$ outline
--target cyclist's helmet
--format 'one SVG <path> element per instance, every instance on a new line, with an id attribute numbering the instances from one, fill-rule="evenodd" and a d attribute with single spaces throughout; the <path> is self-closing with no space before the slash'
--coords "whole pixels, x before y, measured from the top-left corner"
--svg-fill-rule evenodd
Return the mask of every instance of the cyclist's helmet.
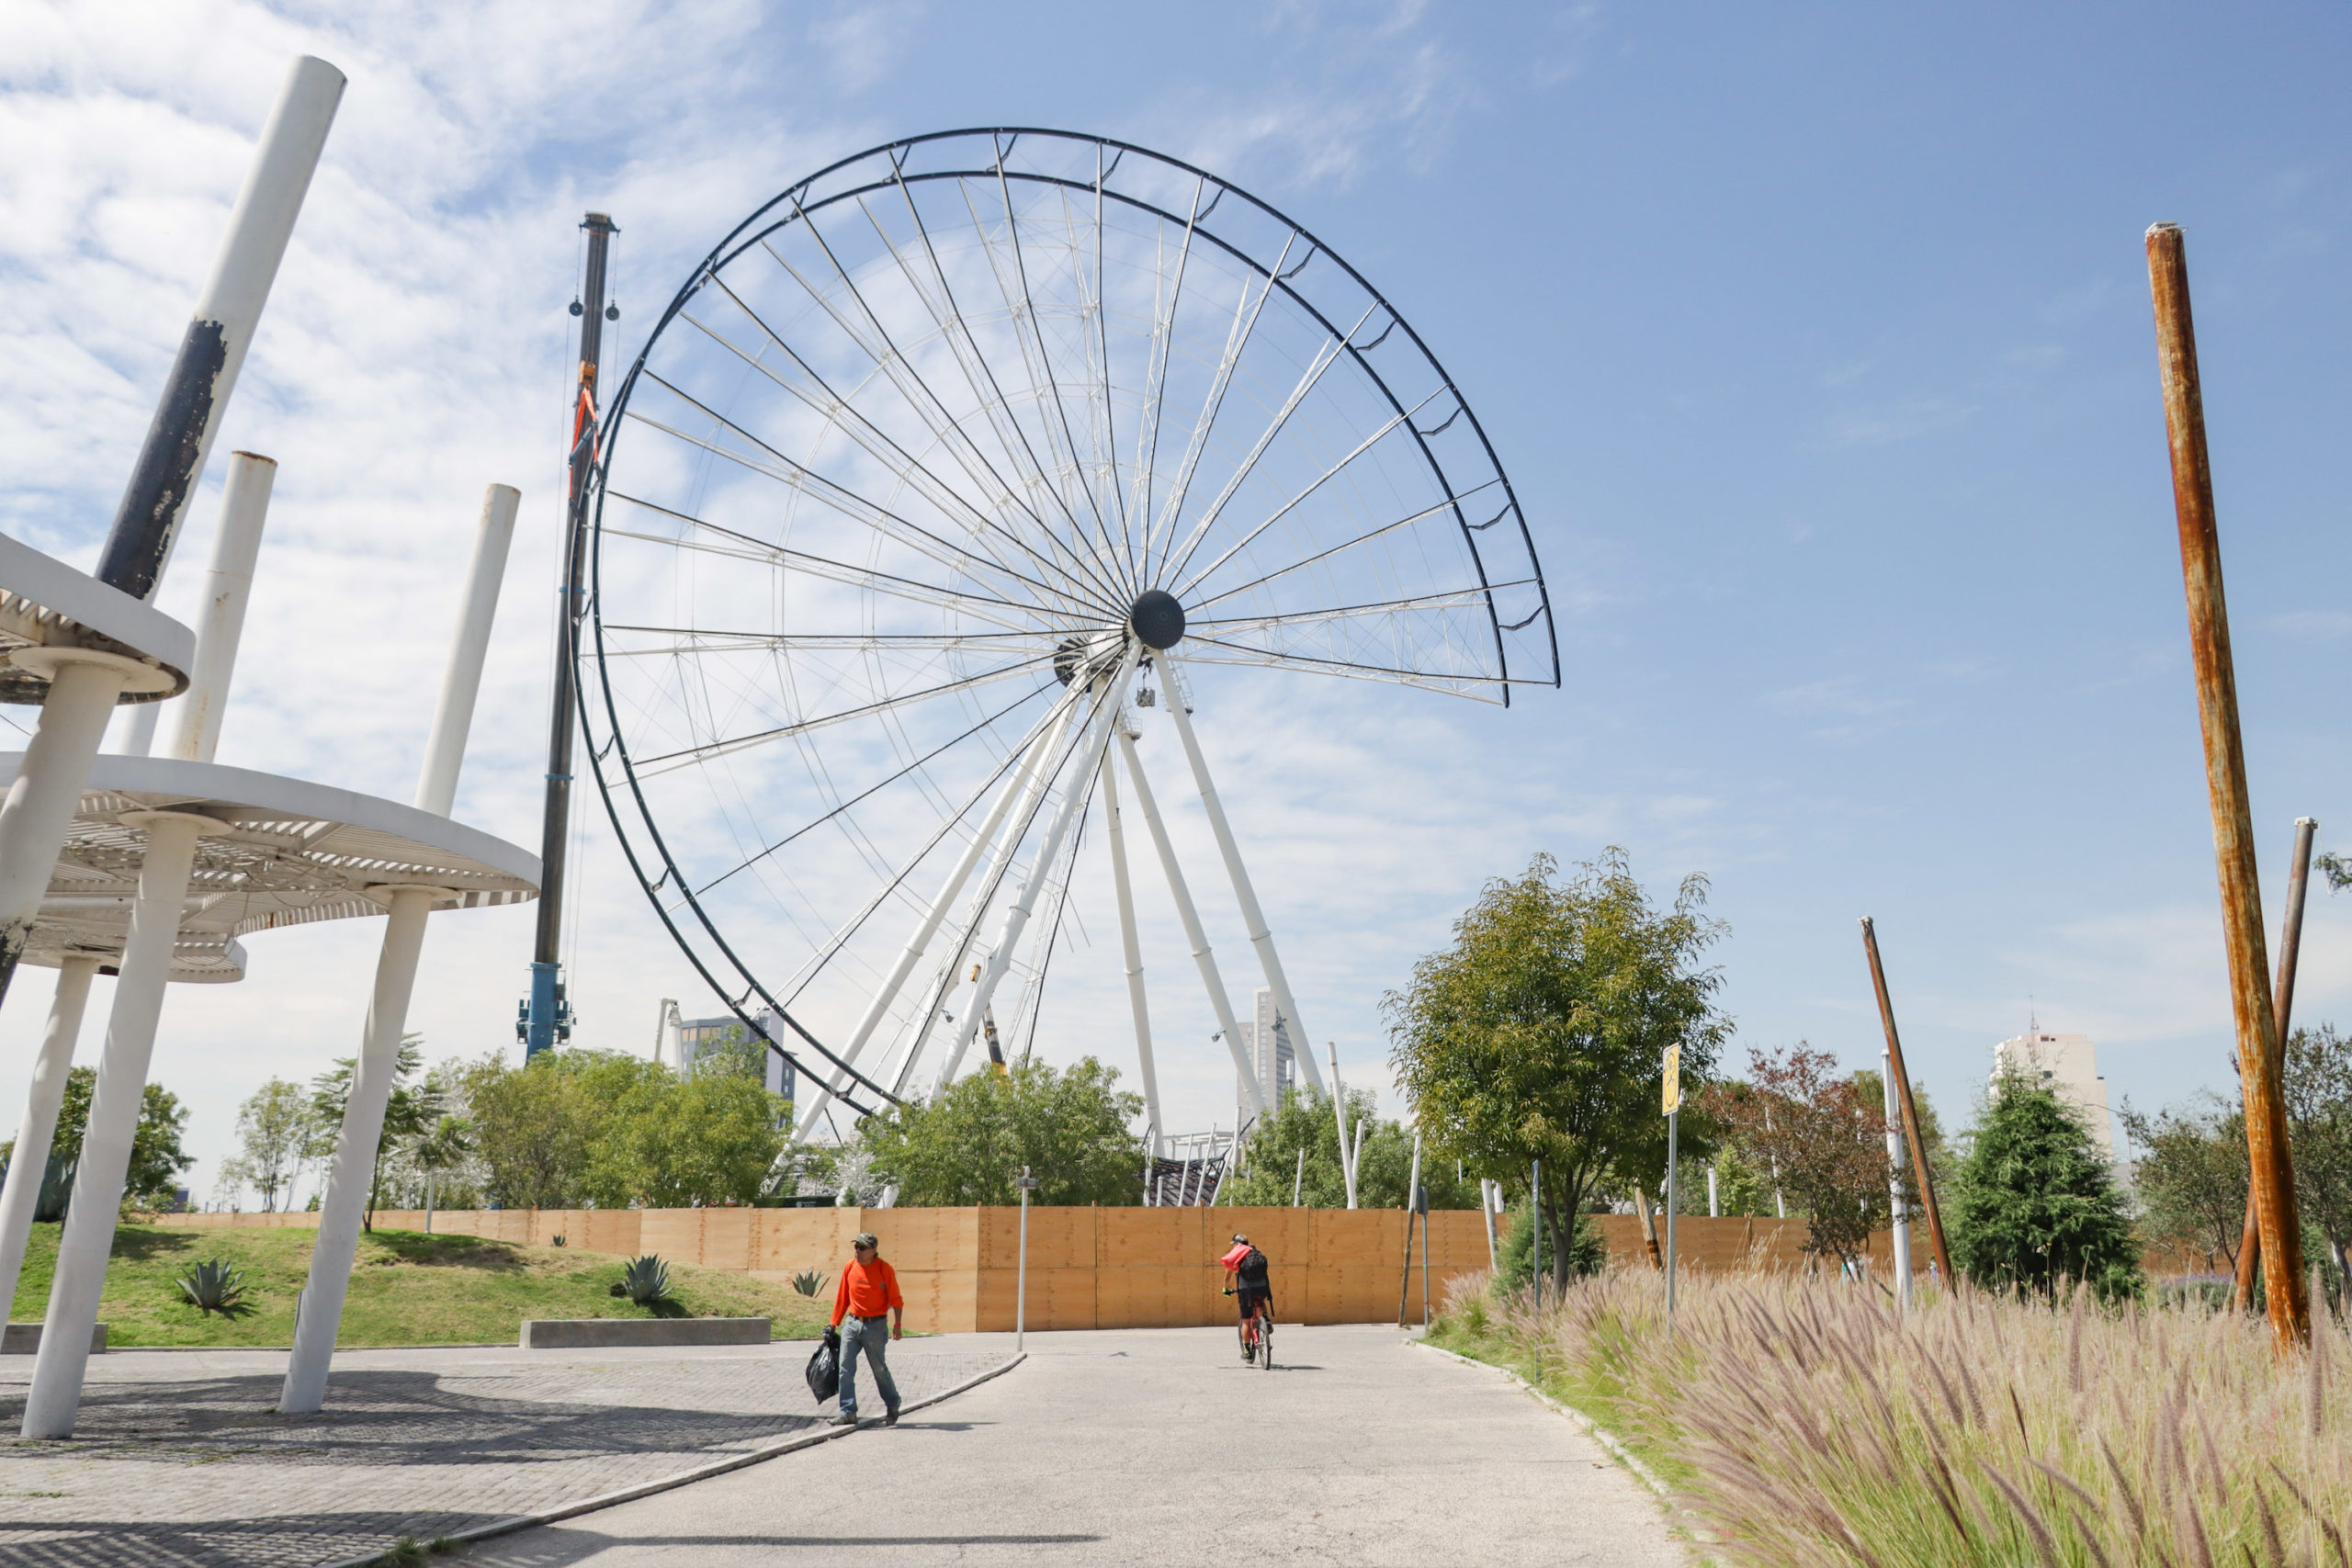
<path id="1" fill-rule="evenodd" d="M 1231 1238 L 1234 1243 L 1248 1245 L 1248 1237 L 1244 1235 L 1237 1233 Z"/>

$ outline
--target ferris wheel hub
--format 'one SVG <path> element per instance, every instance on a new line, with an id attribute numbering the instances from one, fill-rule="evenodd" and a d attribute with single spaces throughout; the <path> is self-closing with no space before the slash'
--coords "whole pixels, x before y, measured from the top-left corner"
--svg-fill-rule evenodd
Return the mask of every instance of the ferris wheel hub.
<path id="1" fill-rule="evenodd" d="M 1172 593 L 1157 588 L 1144 591 L 1135 601 L 1128 618 L 1128 625 L 1138 639 L 1155 651 L 1163 651 L 1175 646 L 1183 637 L 1187 622 L 1182 605 Z"/>

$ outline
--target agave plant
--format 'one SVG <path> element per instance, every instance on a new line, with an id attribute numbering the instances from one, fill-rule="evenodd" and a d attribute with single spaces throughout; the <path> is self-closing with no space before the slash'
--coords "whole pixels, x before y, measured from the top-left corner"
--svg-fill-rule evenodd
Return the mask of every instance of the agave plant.
<path id="1" fill-rule="evenodd" d="M 793 1289 L 804 1296 L 816 1297 L 824 1286 L 827 1277 L 818 1269 L 810 1269 L 794 1274 L 789 1281 Z"/>
<path id="2" fill-rule="evenodd" d="M 622 1292 L 632 1303 L 643 1306 L 652 1306 L 671 1299 L 671 1289 L 667 1265 L 657 1256 L 649 1254 L 630 1259 L 626 1266 L 620 1284 Z"/>
<path id="3" fill-rule="evenodd" d="M 243 1272 L 216 1258 L 197 1264 L 188 1275 L 177 1280 L 178 1287 L 187 1302 L 198 1307 L 205 1316 L 217 1312 L 231 1316 L 242 1302 L 245 1291 Z"/>

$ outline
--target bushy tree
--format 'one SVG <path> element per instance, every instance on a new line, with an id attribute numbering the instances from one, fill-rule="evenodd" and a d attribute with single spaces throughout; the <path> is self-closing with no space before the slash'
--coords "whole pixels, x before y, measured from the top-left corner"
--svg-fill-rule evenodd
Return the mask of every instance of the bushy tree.
<path id="1" fill-rule="evenodd" d="M 289 1080 L 273 1077 L 240 1105 L 236 1125 L 241 1152 L 224 1165 L 220 1175 L 255 1190 L 265 1212 L 276 1211 L 281 1195 L 290 1198 L 294 1182 L 314 1140 L 311 1100 L 300 1086 Z"/>
<path id="2" fill-rule="evenodd" d="M 2138 1293 L 2143 1284 L 2137 1244 L 2124 1201 L 2081 1116 L 2041 1080 L 2013 1075 L 1998 1079 L 1975 1129 L 1945 1215 L 1954 1266 L 1981 1284 L 1999 1289 L 2023 1288 L 2048 1295 L 2076 1280 L 2086 1280 L 2106 1300 Z"/>
<path id="3" fill-rule="evenodd" d="M 2208 1092 L 2182 1107 L 2166 1109 L 2151 1117 L 2125 1105 L 2120 1115 L 2129 1139 L 2143 1151 L 2134 1177 L 2143 1228 L 2153 1242 L 2222 1257 L 2233 1268 L 2241 1243 L 2249 1184 L 2249 1159 L 2242 1113 Z M 2298 1181 L 2302 1181 L 2301 1147 L 2296 1146 Z"/>
<path id="4" fill-rule="evenodd" d="M 364 1223 L 369 1232 L 380 1194 L 386 1154 L 425 1134 L 447 1111 L 447 1085 L 437 1077 L 416 1080 L 424 1063 L 420 1034 L 404 1034 L 396 1052 L 392 1087 L 388 1094 L 383 1122 L 372 1157 Z M 338 1145 L 356 1069 L 356 1056 L 336 1058 L 330 1070 L 314 1077 L 310 1100 L 311 1147 L 317 1158 L 331 1161 Z"/>
<path id="5" fill-rule="evenodd" d="M 1393 1065 L 1433 1157 L 1463 1160 L 1470 1175 L 1523 1183 L 1532 1160 L 1544 1162 L 1545 1213 L 1565 1280 L 1575 1214 L 1617 1163 L 1657 1139 L 1663 1052 L 1679 1043 L 1686 1089 L 1707 1082 L 1730 1024 L 1713 1006 L 1722 975 L 1698 963 L 1725 928 L 1703 916 L 1706 879 L 1686 877 L 1668 909 L 1657 909 L 1632 874 L 1625 852 L 1612 848 L 1563 877 L 1550 856 L 1537 855 L 1521 878 L 1495 880 L 1454 926 L 1453 945 L 1419 962 L 1408 987 L 1384 997 Z"/>
<path id="6" fill-rule="evenodd" d="M 1219 1202 L 1241 1206 L 1288 1206 L 1296 1182 L 1302 1207 L 1345 1208 L 1346 1187 L 1339 1156 L 1339 1133 L 1329 1096 L 1301 1087 L 1252 1126 L 1237 1175 L 1228 1180 Z M 1374 1095 L 1364 1089 L 1348 1093 L 1348 1126 L 1351 1140 L 1358 1123 L 1365 1125 L 1359 1164 L 1359 1205 L 1365 1208 L 1402 1208 L 1410 1179 L 1413 1134 L 1409 1128 L 1376 1117 Z M 1431 1157 L 1424 1148 L 1422 1179 L 1432 1209 L 1476 1209 L 1478 1203 L 1476 1178 L 1458 1171 L 1454 1159 Z M 1300 1149 L 1306 1150 L 1304 1181 L 1298 1182 Z"/>
<path id="7" fill-rule="evenodd" d="M 962 1077 L 927 1105 L 908 1104 L 860 1121 L 860 1134 L 875 1170 L 899 1185 L 901 1204 L 938 1206 L 1014 1203 L 1020 1200 L 1014 1181 L 1025 1165 L 1040 1182 L 1032 1201 L 1049 1204 L 1135 1204 L 1141 1201 L 1145 1145 L 1128 1127 L 1142 1110 L 1141 1096 L 1116 1089 L 1118 1073 L 1090 1055 L 1062 1072 L 1032 1058 L 1001 1075 L 986 1070 Z"/>
<path id="8" fill-rule="evenodd" d="M 2347 1244 L 2352 1242 L 2352 1039 L 2339 1035 L 2330 1023 L 2292 1031 L 2285 1053 L 2284 1082 L 2298 1204 L 2307 1230 L 2315 1229 L 2324 1236 L 2332 1268 L 2339 1277 L 2346 1271 Z M 2242 1169 L 2246 1157 L 2241 1121 L 2237 1152 Z"/>
<path id="9" fill-rule="evenodd" d="M 1498 1247 L 1497 1288 L 1505 1293 L 1526 1290 L 1535 1278 L 1535 1240 L 1537 1233 L 1530 1204 L 1521 1203 L 1511 1213 Z M 1589 1214 L 1574 1215 L 1572 1239 L 1566 1256 L 1566 1274 L 1573 1279 L 1599 1274 L 1608 1264 L 1608 1247 Z M 1547 1240 L 1544 1261 L 1548 1271 L 1554 1265 Z"/>
<path id="10" fill-rule="evenodd" d="M 188 1114 L 172 1091 L 153 1082 L 145 1084 L 124 1187 L 124 1204 L 133 1208 L 157 1208 L 174 1200 L 180 1176 L 198 1163 L 181 1146 Z M 95 1067 L 78 1066 L 69 1069 L 51 1148 L 51 1163 L 62 1171 L 78 1163 L 97 1074 Z M 0 1152 L 13 1154 L 13 1139 Z"/>
<path id="11" fill-rule="evenodd" d="M 582 1190 L 597 1206 L 681 1207 L 749 1201 L 756 1196 L 786 1137 L 782 1120 L 786 1102 L 767 1091 L 757 1078 L 729 1071 L 705 1072 L 697 1062 L 695 1073 L 683 1079 L 665 1073 L 647 1076 L 617 1100 L 609 1120 L 590 1140 L 591 1162 Z"/>
<path id="12" fill-rule="evenodd" d="M 643 1083 L 670 1077 L 661 1064 L 616 1053 L 571 1049 L 547 1052 L 516 1066 L 494 1054 L 465 1067 L 458 1076 L 490 1201 L 510 1207 L 565 1208 L 583 1205 L 594 1175 L 596 1140 L 629 1092 Z"/>
<path id="13" fill-rule="evenodd" d="M 1832 1055 L 1800 1044 L 1788 1050 L 1750 1048 L 1749 1078 L 1741 1092 L 1712 1092 L 1705 1102 L 1731 1131 L 1747 1163 L 1777 1173 L 1777 1186 L 1791 1206 L 1809 1222 L 1805 1250 L 1847 1263 L 1865 1257 L 1871 1234 L 1891 1222 L 1891 1197 L 1883 1093 L 1875 1079 L 1867 1086 L 1855 1075 L 1839 1073 Z"/>

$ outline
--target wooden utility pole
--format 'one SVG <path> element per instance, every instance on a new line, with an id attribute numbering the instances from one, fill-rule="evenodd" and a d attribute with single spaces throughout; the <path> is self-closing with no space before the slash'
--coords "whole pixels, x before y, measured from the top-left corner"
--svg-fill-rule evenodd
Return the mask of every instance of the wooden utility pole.
<path id="1" fill-rule="evenodd" d="M 2288 1145 L 2278 1035 L 2266 945 L 2182 232 L 2177 224 L 2158 223 L 2145 236 L 2202 739 L 2206 762 L 2254 1194 L 2257 1208 L 2268 1317 L 2279 1349 L 2299 1348 L 2309 1337 L 2308 1303 L 2300 1259 L 2300 1220 Z"/>
<path id="2" fill-rule="evenodd" d="M 2283 1089 L 2283 1052 L 2290 1035 L 2291 1007 L 2316 819 L 2308 817 L 2298 818 L 2286 909 L 2282 924 L 2275 995 L 2278 1055 L 2277 1067 Z M 2254 1276 L 2261 1256 L 2258 1209 L 2250 1185 L 2233 1288 L 2233 1310 L 2244 1311 L 2251 1299 Z"/>
<path id="3" fill-rule="evenodd" d="M 1912 1153 L 1922 1213 L 1928 1226 L 1940 1286 L 1947 1291 L 1954 1289 L 1955 1280 L 1935 1192 L 1926 1146 L 1921 1136 L 1915 1099 L 1900 1043 L 1871 919 L 1864 916 L 1860 920 L 1886 1043 L 1887 1059 L 1899 1099 L 1905 1136 Z"/>

